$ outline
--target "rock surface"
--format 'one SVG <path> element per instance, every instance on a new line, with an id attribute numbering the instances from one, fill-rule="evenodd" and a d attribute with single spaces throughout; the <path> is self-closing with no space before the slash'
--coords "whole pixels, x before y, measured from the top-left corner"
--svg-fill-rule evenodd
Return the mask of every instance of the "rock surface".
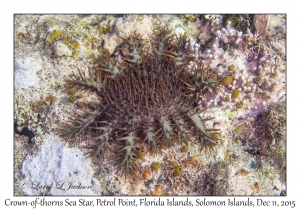
<path id="1" fill-rule="evenodd" d="M 69 148 L 60 141 L 53 137 L 49 136 L 39 148 L 38 155 L 34 157 L 28 156 L 24 162 L 22 168 L 22 172 L 25 177 L 20 187 L 21 187 L 25 195 L 93 195 L 100 188 L 97 180 L 93 178 L 93 171 L 90 165 L 90 161 L 84 157 L 82 152 L 77 148 Z"/>
<path id="2" fill-rule="evenodd" d="M 15 82 L 15 86 L 19 88 L 27 88 L 28 86 L 32 86 L 38 83 L 38 78 L 36 74 L 37 71 L 41 69 L 41 66 L 31 57 L 25 57 L 24 62 L 25 63 L 22 63 L 17 60 L 15 62 L 15 73 L 14 78 Z"/>

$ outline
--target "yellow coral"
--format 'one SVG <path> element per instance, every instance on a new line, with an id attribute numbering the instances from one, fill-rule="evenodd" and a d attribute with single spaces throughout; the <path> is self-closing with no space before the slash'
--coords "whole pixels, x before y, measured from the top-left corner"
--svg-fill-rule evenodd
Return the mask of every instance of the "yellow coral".
<path id="1" fill-rule="evenodd" d="M 59 30 L 53 30 L 51 34 L 47 39 L 47 42 L 50 44 L 52 44 L 56 39 L 57 38 L 63 35 L 63 31 L 62 31 L 58 29 Z"/>
<path id="2" fill-rule="evenodd" d="M 230 97 L 228 95 L 225 97 L 225 101 L 228 102 L 230 101 Z"/>
<path id="3" fill-rule="evenodd" d="M 241 133 L 246 127 L 245 124 L 244 124 L 237 126 L 235 130 L 233 132 L 237 134 Z"/>
<path id="4" fill-rule="evenodd" d="M 139 149 L 137 154 L 139 158 L 143 159 L 145 157 L 146 153 L 144 150 L 140 149 L 140 151 Z"/>
<path id="5" fill-rule="evenodd" d="M 231 84 L 233 80 L 233 76 L 229 75 L 231 76 L 224 77 L 223 80 L 223 84 L 226 85 L 230 85 Z"/>
<path id="6" fill-rule="evenodd" d="M 231 98 L 235 99 L 238 98 L 239 94 L 240 94 L 240 90 L 236 89 L 237 90 L 233 90 Z"/>
<path id="7" fill-rule="evenodd" d="M 183 172 L 183 168 L 180 166 L 178 165 L 175 167 L 175 171 L 174 172 L 175 176 L 181 176 Z"/>
<path id="8" fill-rule="evenodd" d="M 251 87 L 252 86 L 252 82 L 248 81 L 247 81 L 245 85 L 248 87 Z"/>
<path id="9" fill-rule="evenodd" d="M 159 162 L 155 162 L 152 164 L 152 168 L 154 171 L 158 171 L 158 170 L 161 166 Z"/>
<path id="10" fill-rule="evenodd" d="M 83 103 L 85 102 L 78 102 L 77 104 L 78 108 L 83 108 L 85 104 Z"/>
<path id="11" fill-rule="evenodd" d="M 240 109 L 241 108 L 243 108 L 243 103 L 242 102 L 238 102 L 237 104 L 236 102 L 236 107 Z"/>
<path id="12" fill-rule="evenodd" d="M 73 103 L 76 99 L 76 96 L 72 95 L 69 97 L 69 102 Z"/>
<path id="13" fill-rule="evenodd" d="M 233 71 L 235 68 L 235 67 L 232 63 L 228 68 L 229 71 Z"/>

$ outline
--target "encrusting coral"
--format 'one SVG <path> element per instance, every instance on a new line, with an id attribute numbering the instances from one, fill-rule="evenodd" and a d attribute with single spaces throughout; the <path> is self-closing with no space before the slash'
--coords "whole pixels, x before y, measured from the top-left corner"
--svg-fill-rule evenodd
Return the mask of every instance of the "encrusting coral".
<path id="1" fill-rule="evenodd" d="M 189 46 L 189 40 L 186 34 L 178 36 L 166 27 L 156 27 L 148 45 L 139 33 L 133 32 L 122 38 L 123 42 L 118 47 L 115 54 L 111 56 L 105 49 L 95 61 L 95 66 L 89 69 L 87 75 L 79 70 L 78 75 L 74 74 L 70 79 L 66 80 L 68 90 L 73 88 L 77 90 L 96 93 L 99 100 L 94 102 L 95 106 L 83 109 L 83 114 L 74 115 L 70 117 L 70 122 L 64 125 L 63 137 L 71 143 L 81 143 L 84 138 L 88 140 L 84 148 L 88 150 L 88 156 L 99 161 L 107 155 L 111 155 L 110 159 L 116 162 L 120 170 L 126 174 L 139 176 L 138 171 L 138 159 L 146 158 L 145 153 L 157 153 L 163 148 L 169 147 L 176 143 L 183 145 L 191 141 L 199 144 L 201 149 L 210 150 L 215 147 L 220 139 L 216 138 L 219 129 L 209 129 L 205 122 L 214 118 L 203 119 L 200 115 L 207 107 L 202 107 L 200 102 L 207 97 L 213 97 L 218 90 L 221 79 L 198 63 Z M 194 66 L 189 66 L 192 61 Z"/>

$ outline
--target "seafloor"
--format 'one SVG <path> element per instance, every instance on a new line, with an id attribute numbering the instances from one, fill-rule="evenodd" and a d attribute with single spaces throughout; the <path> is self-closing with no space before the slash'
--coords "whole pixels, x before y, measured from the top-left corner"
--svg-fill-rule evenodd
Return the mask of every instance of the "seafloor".
<path id="1" fill-rule="evenodd" d="M 100 15 L 96 14 L 64 15 L 19 15 L 14 16 L 14 191 L 14 195 L 284 195 L 286 191 L 286 64 L 286 15 L 281 15 L 170 15 Z M 172 29 L 175 34 L 187 33 L 190 41 L 189 46 L 199 61 L 203 63 L 222 80 L 222 88 L 215 97 L 206 99 L 204 103 L 209 109 L 202 113 L 204 117 L 215 117 L 208 126 L 221 129 L 221 141 L 214 151 L 206 152 L 199 150 L 199 145 L 190 142 L 186 149 L 179 145 L 164 149 L 156 154 L 147 154 L 147 158 L 139 163 L 140 176 L 136 178 L 121 176 L 108 156 L 100 165 L 86 156 L 83 148 L 65 143 L 59 135 L 62 123 L 66 122 L 73 113 L 79 112 L 78 102 L 90 103 L 95 100 L 95 96 L 78 93 L 79 99 L 74 103 L 70 103 L 68 91 L 65 87 L 65 79 L 78 70 L 87 71 L 101 50 L 105 48 L 112 54 L 130 32 L 136 31 L 146 40 L 153 34 L 153 28 L 161 24 Z M 174 169 L 172 165 L 175 161 L 183 167 L 183 175 L 174 177 Z M 161 162 L 161 168 L 156 171 L 151 168 L 153 162 Z"/>

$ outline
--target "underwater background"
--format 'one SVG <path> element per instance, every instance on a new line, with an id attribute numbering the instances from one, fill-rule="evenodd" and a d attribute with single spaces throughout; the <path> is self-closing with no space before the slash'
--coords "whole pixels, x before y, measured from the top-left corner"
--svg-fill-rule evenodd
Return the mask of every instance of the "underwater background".
<path id="1" fill-rule="evenodd" d="M 198 14 L 162 15 L 122 14 L 114 15 L 83 14 L 75 15 L 14 15 L 14 195 L 285 195 L 286 189 L 286 14 L 249 15 L 235 14 L 218 15 Z M 106 141 L 112 149 L 111 153 L 106 152 L 100 161 L 89 157 L 89 148 L 93 147 L 93 142 L 87 140 L 106 133 L 105 126 L 95 123 L 94 118 L 83 117 L 101 107 L 99 97 L 107 103 L 113 95 L 110 91 L 104 93 L 105 97 L 98 93 L 99 84 L 108 89 L 115 86 L 108 82 L 106 87 L 104 81 L 118 81 L 118 75 L 127 74 L 128 69 L 137 69 L 137 63 L 142 63 L 139 59 L 142 55 L 154 62 L 144 62 L 140 70 L 154 68 L 146 74 L 153 74 L 154 81 L 162 81 L 152 83 L 156 88 L 155 97 L 163 98 L 164 93 L 181 95 L 185 104 L 191 98 L 197 98 L 192 106 L 197 112 L 189 115 L 191 119 L 179 123 L 187 128 L 183 131 L 179 126 L 175 129 L 176 120 L 155 121 L 152 132 L 158 143 L 157 152 L 152 152 L 146 141 L 139 142 L 138 148 L 134 153 L 139 160 L 135 163 L 137 176 L 125 176 L 123 167 L 117 170 L 121 161 L 113 157 L 121 151 L 118 147 L 124 143 L 125 134 L 120 131 Z M 178 76 L 183 82 L 172 86 L 163 85 L 172 75 L 170 70 L 163 74 L 164 69 L 175 69 L 186 73 Z M 177 109 L 170 96 L 155 111 Z M 83 127 L 82 135 L 77 137 L 78 130 L 66 141 L 65 129 L 79 126 Z M 214 147 L 202 148 L 201 134 L 213 138 Z M 181 131 L 190 135 L 187 141 L 180 142 L 173 140 Z M 146 127 L 137 131 L 125 122 L 121 124 L 134 129 L 135 138 L 145 135 Z M 141 112 L 128 111 L 134 113 L 133 122 L 140 122 Z M 207 76 L 203 79 L 197 76 L 197 71 L 202 72 L 207 68 Z M 189 105 L 184 105 L 178 112 L 186 113 Z M 103 75 L 97 76 L 95 68 L 102 68 Z M 69 188 L 65 190 L 48 186 L 58 185 Z M 129 99 L 122 106 L 136 104 Z M 194 131 L 200 128 L 203 123 L 206 131 Z M 160 94 L 158 87 L 169 90 Z M 87 126 L 98 127 L 100 131 L 95 131 Z M 164 62 L 154 59 L 159 54 Z M 138 90 L 130 89 L 133 95 L 137 95 Z M 168 146 L 163 139 L 173 142 Z M 129 97 L 125 88 L 123 92 L 125 97 Z M 208 136 L 208 130 L 217 131 Z M 98 119 L 112 119 L 105 116 Z M 32 187 L 24 188 L 24 183 Z M 142 50 L 136 53 L 134 48 Z M 199 102 L 199 109 L 194 105 Z"/>

